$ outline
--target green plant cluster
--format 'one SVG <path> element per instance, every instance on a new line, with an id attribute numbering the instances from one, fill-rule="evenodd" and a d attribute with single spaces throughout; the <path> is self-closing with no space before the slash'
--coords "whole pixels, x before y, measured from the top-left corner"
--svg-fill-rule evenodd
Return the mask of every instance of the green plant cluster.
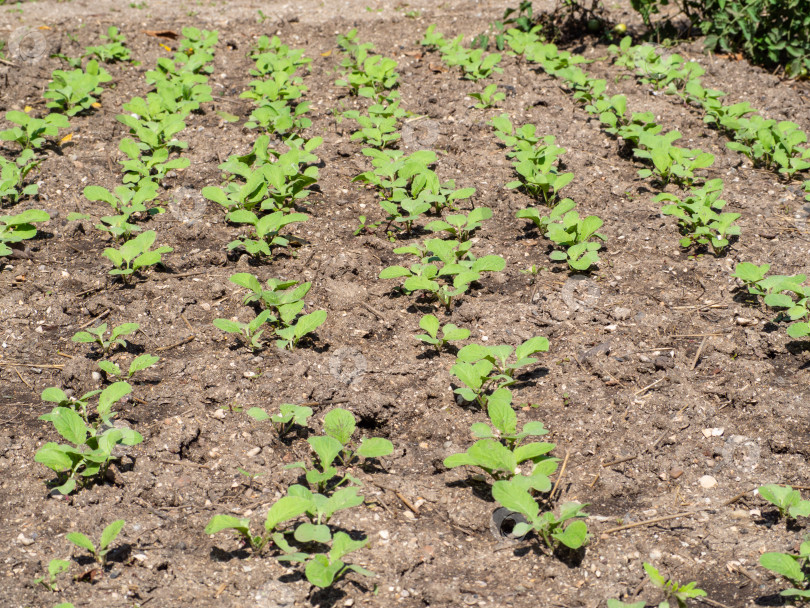
<path id="1" fill-rule="evenodd" d="M 774 275 L 766 276 L 772 265 L 766 263 L 758 266 L 750 262 L 737 263 L 733 276 L 741 280 L 751 295 L 762 298 L 762 302 L 768 307 L 780 310 L 776 320 L 788 320 L 793 323 L 787 328 L 787 332 L 790 337 L 797 339 L 806 338 L 810 333 L 810 286 L 804 285 L 808 275 L 802 274 L 792 276 Z"/>
<path id="2" fill-rule="evenodd" d="M 228 530 L 238 535 L 255 554 L 259 554 L 271 547 L 279 561 L 305 564 L 303 572 L 310 583 L 320 588 L 329 587 L 348 571 L 354 571 L 367 576 L 376 576 L 372 572 L 356 564 L 347 563 L 346 556 L 368 544 L 368 538 L 354 540 L 347 534 L 329 525 L 331 519 L 338 512 L 363 505 L 364 498 L 357 490 L 363 484 L 350 473 L 350 469 L 368 459 L 373 459 L 392 454 L 393 446 L 388 439 L 370 437 L 355 441 L 356 419 L 347 409 L 335 408 L 323 417 L 323 435 L 312 435 L 307 439 L 313 454 L 311 463 L 299 462 L 290 464 L 285 468 L 302 470 L 306 485 L 296 484 L 287 488 L 287 494 L 271 506 L 266 516 L 263 533 L 253 534 L 249 518 L 238 518 L 228 515 L 215 515 L 204 530 L 208 535 Z M 304 425 L 311 414 L 311 409 L 287 405 L 279 416 L 270 418 L 280 431 L 293 421 Z M 268 418 L 267 414 L 256 408 L 248 412 L 253 418 L 260 421 Z"/>
<path id="3" fill-rule="evenodd" d="M 791 121 L 778 121 L 765 118 L 747 102 L 726 105 L 722 103 L 723 91 L 703 88 L 701 78 L 706 72 L 698 63 L 684 60 L 679 54 L 663 55 L 650 45 L 633 45 L 630 37 L 626 37 L 617 45 L 612 45 L 609 50 L 616 56 L 615 63 L 634 72 L 639 81 L 652 84 L 655 88 L 677 97 L 684 102 L 701 107 L 705 111 L 704 121 L 725 134 L 729 138 L 728 147 L 745 155 L 757 166 L 777 171 L 787 177 L 810 169 L 810 148 L 807 135 L 798 124 Z"/>
<path id="4" fill-rule="evenodd" d="M 516 524 L 513 535 L 522 536 L 533 530 L 548 548 L 555 549 L 561 545 L 577 550 L 588 542 L 587 526 L 583 520 L 588 515 L 582 510 L 588 505 L 572 502 L 562 504 L 557 515 L 553 510 L 552 484 L 549 477 L 557 471 L 559 459 L 547 455 L 555 448 L 555 444 L 539 441 L 526 441 L 530 438 L 548 434 L 541 422 L 531 421 L 524 424 L 522 430 L 518 430 L 516 413 L 513 408 L 511 391 L 502 385 L 490 394 L 480 393 L 476 397 L 487 411 L 489 423 L 474 423 L 470 431 L 478 440 L 464 452 L 450 455 L 443 461 L 447 468 L 466 466 L 479 468 L 493 479 L 492 496 L 500 505 L 523 516 L 527 522 Z M 511 351 L 512 347 L 490 347 L 492 352 Z M 529 342 L 541 343 L 545 338 L 534 338 L 516 349 L 526 348 Z M 489 354 L 483 361 L 495 366 L 496 357 Z M 518 360 L 513 369 L 528 364 L 517 354 Z M 458 370 L 454 373 L 463 380 L 468 371 Z M 469 345 L 478 350 L 484 347 Z M 461 349 L 459 358 L 465 358 Z M 473 372 L 473 376 L 480 376 L 479 372 Z"/>
<path id="5" fill-rule="evenodd" d="M 266 281 L 266 290 L 257 277 L 248 273 L 237 273 L 230 277 L 230 282 L 250 290 L 243 303 L 252 305 L 260 311 L 254 318 L 247 322 L 221 318 L 213 320 L 214 325 L 221 330 L 239 336 L 242 341 L 255 352 L 263 347 L 262 336 L 269 325 L 277 338 L 276 343 L 277 348 L 291 350 L 298 346 L 299 342 L 313 332 L 326 321 L 327 313 L 324 309 L 302 314 L 305 305 L 304 298 L 311 286 L 310 282 L 287 281 L 271 278 Z"/>
<path id="6" fill-rule="evenodd" d="M 570 198 L 560 199 L 559 192 L 574 179 L 573 173 L 562 173 L 559 168 L 560 159 L 565 149 L 555 145 L 555 137 L 550 135 L 541 137 L 537 135 L 535 125 L 529 123 L 515 129 L 507 114 L 503 114 L 490 121 L 498 137 L 508 149 L 507 157 L 512 158 L 514 169 L 520 179 L 506 184 L 506 188 L 519 188 L 534 198 L 552 207 L 548 215 L 542 215 L 535 206 L 518 211 L 516 217 L 531 220 L 544 235 L 554 243 L 555 249 L 550 256 L 552 260 L 566 262 L 572 270 L 587 270 L 599 263 L 598 251 L 606 237 L 596 232 L 604 224 L 600 217 L 594 215 L 582 218 L 575 209 L 576 203 Z"/>
<path id="7" fill-rule="evenodd" d="M 436 50 L 441 53 L 443 62 L 450 67 L 460 66 L 463 78 L 476 81 L 489 77 L 493 74 L 502 72 L 502 68 L 498 67 L 502 57 L 500 53 L 487 53 L 481 48 L 468 48 L 463 45 L 464 36 L 460 35 L 451 40 L 447 40 L 441 33 L 436 30 L 436 25 L 432 24 L 427 29 L 421 44 L 431 50 Z"/>

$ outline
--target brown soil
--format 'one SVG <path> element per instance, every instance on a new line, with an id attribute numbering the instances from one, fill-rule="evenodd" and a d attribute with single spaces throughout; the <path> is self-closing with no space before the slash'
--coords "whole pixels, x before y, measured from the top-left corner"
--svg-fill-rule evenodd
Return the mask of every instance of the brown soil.
<path id="1" fill-rule="evenodd" d="M 53 216 L 26 259 L 13 259 L 0 270 L 0 473 L 2 606 L 189 606 L 602 606 L 605 598 L 633 595 L 660 601 L 641 565 L 648 560 L 679 581 L 694 581 L 725 606 L 776 605 L 782 584 L 757 565 L 761 551 L 794 551 L 807 529 L 786 527 L 751 489 L 769 481 L 810 486 L 809 351 L 771 322 L 774 316 L 741 298 L 731 272 L 737 261 L 770 262 L 779 274 L 807 272 L 808 234 L 800 191 L 727 149 L 696 112 L 650 92 L 602 60 L 586 69 L 609 80 L 609 91 L 625 93 L 633 111 L 652 110 L 666 129 L 680 129 L 685 144 L 717 155 L 708 177 L 724 178 L 729 210 L 741 213 L 742 235 L 726 257 L 684 255 L 673 218 L 661 216 L 651 183 L 637 178 L 638 167 L 551 78 L 507 57 L 494 79 L 509 94 L 499 110 L 476 110 L 467 94 L 484 87 L 429 68 L 439 57 L 415 53 L 424 28 L 435 21 L 447 35 L 479 33 L 504 10 L 499 2 L 410 3 L 406 8 L 360 1 L 259 6 L 246 1 L 205 5 L 148 1 L 146 9 L 129 8 L 128 3 L 38 2 L 2 8 L 0 21 L 7 33 L 22 25 L 41 26 L 49 51 L 76 55 L 110 25 L 120 26 L 140 67 L 108 66 L 116 86 L 106 88 L 98 111 L 72 120 L 73 141 L 46 153 L 39 172 L 40 195 L 12 209 L 43 208 Z M 400 62 L 402 106 L 430 118 L 404 142 L 406 151 L 426 145 L 438 151 L 438 176 L 478 188 L 473 203 L 495 210 L 474 246 L 478 256 L 496 252 L 507 260 L 506 271 L 489 276 L 444 319 L 473 330 L 471 340 L 515 344 L 537 334 L 549 337 L 551 350 L 516 386 L 517 401 L 538 405 L 518 411 L 520 421 L 542 420 L 566 465 L 561 500 L 587 501 L 592 542 L 575 560 L 552 556 L 533 539 L 515 545 L 491 533 L 492 502 L 488 484 L 464 469 L 444 470 L 442 459 L 471 445 L 470 426 L 485 414 L 456 404 L 451 386 L 452 353 L 434 357 L 414 339 L 425 305 L 397 295 L 377 274 L 397 259 L 384 235 L 353 236 L 360 215 L 379 218 L 374 192 L 350 181 L 369 166 L 350 137 L 352 121 L 336 122 L 333 109 L 360 106 L 335 86 L 335 34 L 354 28 L 381 53 Z M 184 24 L 220 30 L 211 85 L 224 100 L 207 105 L 182 134 L 192 166 L 166 181 L 165 200 L 178 203 L 146 224 L 173 250 L 164 267 L 125 287 L 107 277 L 106 235 L 65 216 L 80 210 L 99 217 L 102 206 L 80 196 L 87 183 L 112 188 L 120 182 L 116 145 L 126 131 L 114 118 L 125 101 L 149 91 L 143 75 L 165 51 L 141 30 L 180 29 Z M 267 509 L 298 476 L 284 465 L 308 457 L 304 434 L 281 443 L 266 423 L 257 423 L 238 410 L 256 406 L 271 410 L 286 403 L 316 402 L 315 430 L 325 412 L 338 403 L 356 413 L 362 434 L 389 437 L 396 450 L 377 467 L 358 471 L 367 505 L 338 514 L 334 523 L 372 539 L 354 559 L 379 574 L 374 580 L 352 574 L 329 590 L 314 593 L 302 575 L 271 558 L 248 559 L 236 539 L 202 532 L 212 515 L 227 512 L 262 522 Z M 275 32 L 314 59 L 307 83 L 314 134 L 323 136 L 319 186 L 297 235 L 306 242 L 295 255 L 260 264 L 225 252 L 238 231 L 198 190 L 220 182 L 219 161 L 249 149 L 257 134 L 220 118 L 217 110 L 247 118 L 252 105 L 238 96 L 250 80 L 247 51 L 258 35 Z M 138 352 L 158 353 L 162 361 L 138 379 L 120 417 L 144 435 L 144 443 L 126 451 L 110 480 L 59 499 L 49 494 L 50 471 L 32 460 L 39 445 L 57 439 L 51 425 L 36 419 L 51 408 L 38 397 L 50 385 L 81 391 L 93 389 L 91 349 L 71 342 L 71 335 L 100 315 L 109 323 L 139 322 L 142 329 L 114 359 L 126 363 Z M 528 204 L 525 195 L 503 188 L 512 178 L 510 164 L 486 122 L 503 111 L 516 123 L 532 122 L 566 148 L 565 166 L 577 176 L 566 192 L 584 212 L 602 216 L 608 241 L 598 270 L 591 277 L 572 277 L 548 260 L 548 243 L 513 214 Z M 314 340 L 291 353 L 269 347 L 256 355 L 211 325 L 214 317 L 246 317 L 242 294 L 227 278 L 239 272 L 312 281 L 307 307 L 330 313 Z M 703 55 L 697 42 L 677 50 L 707 67 L 706 83 L 761 108 L 768 117 L 792 119 L 807 129 L 808 86 L 784 81 L 745 63 Z M 106 572 L 61 578 L 59 594 L 33 584 L 51 559 L 74 555 L 73 576 L 93 570 L 63 536 L 74 529 L 97 537 L 102 526 L 120 517 L 127 521 Z M 0 110 L 32 106 L 41 113 L 41 92 L 59 59 L 4 69 Z M 698 508 L 699 514 L 605 535 L 611 527 Z M 606 47 L 587 39 L 571 49 L 594 58 L 606 56 Z M 534 283 L 522 270 L 534 264 L 542 268 Z M 237 467 L 263 474 L 249 484 Z M 697 482 L 706 474 L 718 482 L 710 489 Z M 257 7 L 271 19 L 257 23 Z"/>

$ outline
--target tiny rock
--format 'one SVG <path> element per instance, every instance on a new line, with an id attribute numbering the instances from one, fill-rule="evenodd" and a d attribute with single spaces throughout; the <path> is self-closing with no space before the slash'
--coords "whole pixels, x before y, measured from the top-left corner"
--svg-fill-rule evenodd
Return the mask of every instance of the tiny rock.
<path id="1" fill-rule="evenodd" d="M 612 317 L 616 320 L 625 320 L 629 319 L 632 313 L 631 309 L 621 307 L 617 307 L 612 313 Z"/>
<path id="2" fill-rule="evenodd" d="M 724 432 L 724 428 L 720 427 L 721 428 L 707 428 L 702 430 L 702 434 L 707 438 L 714 437 L 718 437 L 722 436 Z"/>
<path id="3" fill-rule="evenodd" d="M 698 481 L 700 486 L 705 489 L 709 489 L 714 488 L 717 484 L 717 480 L 713 477 L 709 475 L 703 475 Z"/>
<path id="4" fill-rule="evenodd" d="M 683 475 L 683 470 L 678 467 L 674 467 L 670 469 L 669 474 L 672 479 L 677 479 L 681 476 Z"/>
<path id="5" fill-rule="evenodd" d="M 32 545 L 35 541 L 34 539 L 26 537 L 23 533 L 20 533 L 17 538 L 18 541 L 24 546 L 28 546 Z"/>
<path id="6" fill-rule="evenodd" d="M 743 326 L 745 326 L 756 325 L 757 321 L 755 320 L 742 317 L 736 317 L 735 320 L 736 324 Z"/>
<path id="7" fill-rule="evenodd" d="M 388 530 L 380 530 L 378 534 L 379 534 L 380 538 L 384 540 L 388 540 L 390 535 L 390 534 Z"/>
<path id="8" fill-rule="evenodd" d="M 258 446 L 253 448 L 246 452 L 246 456 L 249 457 L 253 457 L 257 455 L 261 452 L 261 447 Z"/>
<path id="9" fill-rule="evenodd" d="M 224 419 L 226 416 L 225 411 L 222 409 L 216 409 L 212 414 L 213 417 L 217 419 Z"/>

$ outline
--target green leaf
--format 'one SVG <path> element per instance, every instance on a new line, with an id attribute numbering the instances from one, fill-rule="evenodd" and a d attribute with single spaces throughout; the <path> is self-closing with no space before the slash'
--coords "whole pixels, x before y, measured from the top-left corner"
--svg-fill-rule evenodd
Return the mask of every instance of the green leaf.
<path id="1" fill-rule="evenodd" d="M 250 520 L 246 518 L 238 518 L 228 515 L 214 515 L 204 530 L 205 533 L 211 535 L 227 529 L 232 529 L 236 531 L 246 538 L 250 538 L 250 532 L 249 530 Z"/>
<path id="2" fill-rule="evenodd" d="M 226 319 L 219 318 L 213 320 L 214 326 L 223 331 L 230 333 L 241 334 L 242 332 L 242 324 Z"/>
<path id="3" fill-rule="evenodd" d="M 576 550 L 583 546 L 587 539 L 587 525 L 581 521 L 574 521 L 567 526 L 563 531 L 552 534 L 552 537 L 568 547 Z"/>
<path id="4" fill-rule="evenodd" d="M 493 484 L 492 491 L 493 498 L 508 509 L 522 514 L 531 522 L 537 519 L 539 512 L 539 507 L 529 492 L 516 483 L 509 481 L 497 481 Z"/>
<path id="5" fill-rule="evenodd" d="M 126 523 L 122 518 L 113 522 L 104 529 L 101 536 L 99 549 L 103 551 L 114 541 Z"/>
<path id="6" fill-rule="evenodd" d="M 73 462 L 69 455 L 57 444 L 50 442 L 44 445 L 36 452 L 34 460 L 57 472 L 62 472 L 71 469 Z"/>
<path id="7" fill-rule="evenodd" d="M 358 455 L 367 458 L 376 458 L 388 455 L 393 452 L 393 445 L 389 440 L 382 438 L 368 438 L 362 440 L 357 452 Z"/>
<path id="8" fill-rule="evenodd" d="M 325 310 L 319 310 L 299 318 L 295 327 L 295 335 L 299 339 L 315 330 L 326 321 L 327 313 Z"/>
<path id="9" fill-rule="evenodd" d="M 343 445 L 347 444 L 355 430 L 356 424 L 355 418 L 352 413 L 347 410 L 340 408 L 335 408 L 326 414 L 324 418 L 324 432 L 328 435 L 336 439 Z"/>
<path id="10" fill-rule="evenodd" d="M 66 534 L 66 539 L 74 544 L 79 547 L 87 550 L 91 553 L 95 555 L 96 549 L 92 542 L 88 537 L 81 533 L 75 532 L 70 533 Z"/>
<path id="11" fill-rule="evenodd" d="M 435 339 L 437 335 L 440 325 L 439 320 L 435 316 L 431 314 L 427 314 L 422 317 L 419 323 L 420 328 L 426 331 L 431 337 Z"/>
<path id="12" fill-rule="evenodd" d="M 333 582 L 335 578 L 345 565 L 340 560 L 330 563 L 327 557 L 318 553 L 307 565 L 305 569 L 305 574 L 309 582 L 314 585 L 321 588 L 329 587 Z"/>
<path id="13" fill-rule="evenodd" d="M 131 376 L 135 373 L 143 370 L 155 364 L 159 361 L 159 357 L 149 354 L 144 354 L 135 358 L 130 365 L 128 375 Z"/>
<path id="14" fill-rule="evenodd" d="M 516 432 L 517 418 L 511 404 L 512 396 L 511 391 L 505 388 L 497 389 L 487 400 L 487 412 L 492 423 L 503 435 L 510 435 Z"/>
<path id="15" fill-rule="evenodd" d="M 102 391 L 99 396 L 98 409 L 100 411 L 108 412 L 114 403 L 132 392 L 132 388 L 130 384 L 124 381 L 120 381 L 112 384 Z"/>
<path id="16" fill-rule="evenodd" d="M 245 413 L 255 420 L 260 421 L 260 422 L 271 418 L 271 416 L 262 409 L 257 407 L 252 407 Z"/>
<path id="17" fill-rule="evenodd" d="M 323 524 L 317 525 L 307 522 L 303 522 L 294 530 L 294 538 L 299 542 L 304 543 L 313 542 L 328 543 L 332 537 L 329 526 Z"/>
<path id="18" fill-rule="evenodd" d="M 334 460 L 343 448 L 343 444 L 332 436 L 316 436 L 314 437 L 309 437 L 307 441 L 318 456 L 322 467 L 325 469 L 331 465 Z"/>
<path id="19" fill-rule="evenodd" d="M 77 445 L 83 445 L 87 437 L 88 430 L 84 422 L 78 413 L 71 409 L 63 407 L 57 407 L 50 413 L 50 419 L 57 431 L 67 440 Z"/>
<path id="20" fill-rule="evenodd" d="M 268 511 L 265 523 L 265 529 L 269 532 L 275 529 L 279 524 L 299 516 L 306 512 L 312 501 L 299 496 L 285 496 L 278 500 Z"/>
<path id="21" fill-rule="evenodd" d="M 44 390 L 41 395 L 41 399 L 44 401 L 60 403 L 64 401 L 68 401 L 67 395 L 60 389 L 56 387 L 49 387 Z"/>
<path id="22" fill-rule="evenodd" d="M 770 552 L 760 556 L 759 563 L 765 568 L 786 578 L 794 584 L 804 583 L 805 579 L 805 575 L 796 557 L 788 554 Z"/>

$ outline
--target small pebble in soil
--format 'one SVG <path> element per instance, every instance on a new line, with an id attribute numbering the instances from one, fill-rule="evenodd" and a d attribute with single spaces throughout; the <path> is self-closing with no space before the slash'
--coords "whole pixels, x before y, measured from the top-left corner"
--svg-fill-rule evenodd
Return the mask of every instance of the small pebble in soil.
<path id="1" fill-rule="evenodd" d="M 678 479 L 683 474 L 683 470 L 681 468 L 677 467 L 672 467 L 669 472 L 669 476 L 673 479 Z"/>
<path id="2" fill-rule="evenodd" d="M 709 489 L 714 488 L 717 484 L 717 480 L 713 477 L 709 475 L 703 475 L 698 481 L 701 487 L 705 489 Z"/>

